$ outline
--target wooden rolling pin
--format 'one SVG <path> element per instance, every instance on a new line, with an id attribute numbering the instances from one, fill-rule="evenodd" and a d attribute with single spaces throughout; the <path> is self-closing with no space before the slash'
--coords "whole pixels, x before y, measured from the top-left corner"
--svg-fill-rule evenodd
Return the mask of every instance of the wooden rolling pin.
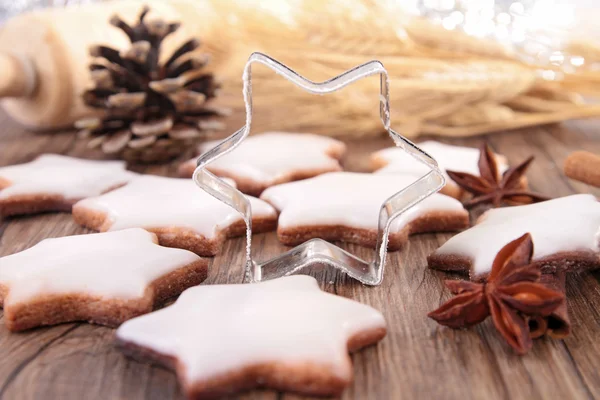
<path id="1" fill-rule="evenodd" d="M 168 21 L 180 21 L 183 27 L 165 40 L 163 55 L 191 37 L 203 39 L 213 35 L 218 26 L 216 14 L 209 4 L 201 0 L 173 0 L 168 2 L 153 0 L 129 0 L 35 11 L 18 16 L 8 21 L 0 30 L 0 94 L 2 106 L 12 118 L 31 128 L 40 129 L 52 129 L 69 126 L 82 117 L 90 116 L 93 112 L 81 102 L 81 93 L 91 85 L 90 75 L 87 67 L 91 60 L 88 50 L 91 45 L 100 44 L 108 45 L 120 49 L 128 44 L 126 36 L 118 29 L 109 24 L 110 17 L 116 13 L 128 22 L 134 22 L 145 3 L 152 8 L 148 18 L 162 17 Z"/>

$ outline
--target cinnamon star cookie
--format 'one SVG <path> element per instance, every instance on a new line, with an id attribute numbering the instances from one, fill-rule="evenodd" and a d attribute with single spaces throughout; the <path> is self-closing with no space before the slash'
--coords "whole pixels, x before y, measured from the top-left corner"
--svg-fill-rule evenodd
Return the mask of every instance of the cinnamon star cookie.
<path id="1" fill-rule="evenodd" d="M 27 250 L 0 259 L 0 304 L 4 309 L 4 322 L 9 330 L 18 331 L 44 325 L 50 325 L 73 321 L 84 321 L 111 326 L 116 326 L 128 319 L 151 311 L 158 305 L 189 287 L 201 283 L 207 276 L 207 261 L 188 251 L 158 246 L 155 235 L 141 229 L 130 229 L 117 232 L 66 237 L 44 240 Z"/>
<path id="2" fill-rule="evenodd" d="M 352 379 L 352 364 L 348 353 L 375 343 L 385 336 L 386 328 L 383 316 L 373 308 L 348 299 L 321 291 L 315 279 L 309 276 L 297 275 L 260 283 L 200 286 L 186 290 L 172 306 L 129 321 L 117 329 L 116 336 L 121 348 L 127 353 L 148 358 L 174 369 L 188 398 L 192 399 L 222 396 L 246 389 L 263 387 L 312 395 L 339 395 Z"/>
<path id="3" fill-rule="evenodd" d="M 494 257 L 506 244 L 526 233 L 531 233 L 534 245 L 532 264 L 539 264 L 544 272 L 552 272 L 558 270 L 572 270 L 596 268 L 600 267 L 600 204 L 594 196 L 585 194 L 578 194 L 529 205 L 489 210 L 480 217 L 475 226 L 451 238 L 428 258 L 428 263 L 431 268 L 469 271 L 472 279 L 482 279 L 490 272 Z"/>
<path id="4" fill-rule="evenodd" d="M 268 187 L 278 184 L 312 177 L 327 172 L 342 170 L 338 160 L 344 155 L 346 149 L 345 145 L 340 141 L 327 137 L 310 134 L 279 132 L 269 132 L 247 138 L 237 148 L 207 165 L 206 169 L 218 176 L 231 178 L 235 181 L 240 191 L 249 194 L 258 196 Z M 191 177 L 196 167 L 196 158 L 181 165 L 180 172 L 182 176 Z M 199 149 L 201 155 L 216 146 L 221 141 L 211 141 L 201 145 Z"/>
<path id="5" fill-rule="evenodd" d="M 216 199 L 196 186 L 193 180 L 145 175 L 135 179 L 125 186 L 100 196 L 86 199 L 79 202 L 73 207 L 73 217 L 77 223 L 98 231 L 113 231 L 135 227 L 143 228 L 156 233 L 161 245 L 186 249 L 203 256 L 212 256 L 218 253 L 226 238 L 243 235 L 246 227 L 242 217 L 235 209 Z M 253 213 L 253 233 L 275 230 L 277 214 L 270 205 L 256 198 L 249 197 Z"/>
<path id="6" fill-rule="evenodd" d="M 457 198 L 462 196 L 463 190 L 454 182 L 449 178 L 445 171 L 450 170 L 467 173 L 474 175 L 479 175 L 478 162 L 480 155 L 479 149 L 467 147 L 449 145 L 434 141 L 418 142 L 418 146 L 433 157 L 438 163 L 447 180 L 446 186 L 441 191 L 441 193 Z M 383 149 L 376 152 L 371 155 L 371 163 L 376 174 L 399 174 L 397 173 L 410 174 L 416 176 L 422 176 L 429 172 L 428 167 L 415 160 L 403 150 L 397 147 Z M 508 169 L 508 164 L 506 158 L 501 155 L 496 155 L 500 174 L 504 172 Z"/>
<path id="7" fill-rule="evenodd" d="M 415 181 L 415 177 L 390 174 L 377 175 L 361 173 L 337 172 L 324 174 L 311 179 L 279 185 L 266 190 L 261 197 L 280 211 L 278 230 L 278 236 L 281 242 L 287 245 L 296 245 L 313 238 L 320 238 L 331 241 L 338 240 L 374 247 L 376 243 L 379 213 L 382 205 L 388 198 Z M 409 234 L 460 230 L 469 226 L 468 213 L 457 199 L 435 193 L 393 221 L 388 245 L 390 250 L 397 250 L 407 241 Z"/>
<path id="8" fill-rule="evenodd" d="M 137 174 L 125 170 L 125 162 L 115 161 L 93 161 L 52 154 L 45 154 L 28 163 L 0 168 L 0 216 L 4 216 L 53 211 L 70 211 L 73 204 L 86 197 L 95 196 L 125 184 Z"/>

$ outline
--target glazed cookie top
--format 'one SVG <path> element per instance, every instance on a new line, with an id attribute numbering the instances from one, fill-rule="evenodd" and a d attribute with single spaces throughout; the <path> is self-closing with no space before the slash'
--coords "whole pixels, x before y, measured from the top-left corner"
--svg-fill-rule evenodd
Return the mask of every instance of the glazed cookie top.
<path id="1" fill-rule="evenodd" d="M 449 145 L 434 141 L 427 141 L 416 144 L 435 159 L 444 174 L 446 170 L 450 170 L 469 173 L 477 176 L 479 175 L 478 162 L 480 151 L 476 148 Z M 372 154 L 372 161 L 379 166 L 384 166 L 376 171 L 377 174 L 396 173 L 407 173 L 421 176 L 425 174 L 429 171 L 428 167 L 415 160 L 401 148 L 394 147 L 381 150 Z M 499 172 L 501 173 L 508 169 L 508 165 L 505 157 L 497 155 L 499 163 Z M 452 183 L 446 174 L 447 181 Z"/>
<path id="2" fill-rule="evenodd" d="M 0 187 L 5 187 L 0 193 L 0 199 L 18 195 L 54 194 L 61 195 L 66 199 L 74 200 L 98 195 L 106 191 L 126 183 L 137 175 L 125 169 L 126 163 L 118 161 L 93 161 L 52 154 L 45 154 L 28 163 L 0 168 Z"/>
<path id="3" fill-rule="evenodd" d="M 380 209 L 385 200 L 416 180 L 414 176 L 384 174 L 378 175 L 362 173 L 336 172 L 321 175 L 317 177 L 301 181 L 277 185 L 266 190 L 261 197 L 280 211 L 279 227 L 336 225 L 377 230 Z M 392 230 L 398 230 L 413 220 L 430 211 L 464 211 L 462 204 L 456 199 L 440 194 L 434 194 L 418 204 L 393 221 Z"/>
<path id="4" fill-rule="evenodd" d="M 125 186 L 100 196 L 86 199 L 79 202 L 73 207 L 77 209 L 87 209 L 104 212 L 108 214 L 111 231 L 134 227 L 151 228 L 160 228 L 179 227 L 192 229 L 209 239 L 214 238 L 218 231 L 242 220 L 242 216 L 234 209 L 210 195 L 200 188 L 190 179 L 183 179 L 144 175 L 135 179 Z M 270 205 L 259 199 L 248 196 L 252 209 L 254 217 L 276 217 L 276 212 Z"/>
<path id="5" fill-rule="evenodd" d="M 534 245 L 533 261 L 561 252 L 591 251 L 598 252 L 600 248 L 600 204 L 594 196 L 586 194 L 578 194 L 530 205 L 493 209 L 485 213 L 475 226 L 451 238 L 434 253 L 436 256 L 457 255 L 466 257 L 472 261 L 472 275 L 486 274 L 490 272 L 494 257 L 506 244 L 526 233 L 531 233 Z"/>
<path id="6" fill-rule="evenodd" d="M 345 151 L 345 145 L 340 141 L 327 137 L 311 134 L 279 132 L 269 132 L 248 137 L 234 150 L 210 163 L 207 168 L 219 174 L 223 173 L 235 179 L 240 178 L 267 185 L 290 178 L 298 171 L 310 171 L 316 173 L 341 170 L 338 160 Z M 201 154 L 206 152 L 221 142 L 212 140 L 201 145 L 199 149 Z M 195 163 L 194 159 L 189 161 Z"/>
<path id="7" fill-rule="evenodd" d="M 351 365 L 348 361 L 348 340 L 362 333 L 385 328 L 384 317 L 373 308 L 348 299 L 321 291 L 315 279 L 309 276 L 297 275 L 260 283 L 200 286 L 186 290 L 172 306 L 125 322 L 117 331 L 117 339 L 150 349 L 161 354 L 175 357 L 183 366 L 185 378 L 188 382 L 201 381 L 263 363 L 278 362 L 303 364 L 309 362 L 327 366 L 345 380 L 351 377 Z"/>
<path id="8" fill-rule="evenodd" d="M 142 297 L 149 284 L 163 275 L 200 260 L 194 253 L 184 250 L 162 247 L 157 244 L 156 236 L 142 229 L 130 229 L 117 232 L 82 235 L 43 240 L 36 245 L 24 251 L 8 256 L 0 258 L 0 285 L 8 287 L 8 295 L 4 300 L 4 304 L 25 302 L 44 295 L 84 294 L 92 296 L 128 299 Z"/>

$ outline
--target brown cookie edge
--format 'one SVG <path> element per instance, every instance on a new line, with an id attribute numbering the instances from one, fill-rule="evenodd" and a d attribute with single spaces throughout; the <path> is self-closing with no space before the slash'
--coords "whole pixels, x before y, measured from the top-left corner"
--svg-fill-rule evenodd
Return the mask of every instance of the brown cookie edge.
<path id="1" fill-rule="evenodd" d="M 297 245 L 314 238 L 320 238 L 329 241 L 340 241 L 375 248 L 377 239 L 377 231 L 372 229 L 355 228 L 343 225 L 313 225 L 299 227 L 285 228 L 279 227 L 277 231 L 278 237 L 283 244 L 291 246 Z M 409 223 L 399 232 L 393 232 L 389 234 L 388 251 L 399 251 L 408 241 L 410 235 L 422 233 L 445 232 L 461 230 L 469 227 L 469 216 L 466 210 L 448 212 L 444 211 L 431 211 L 417 218 Z"/>
<path id="2" fill-rule="evenodd" d="M 126 355 L 142 362 L 156 363 L 175 371 L 181 385 L 189 399 L 198 399 L 215 398 L 253 389 L 266 388 L 275 390 L 315 396 L 339 396 L 352 381 L 352 377 L 344 379 L 331 373 L 329 366 L 312 363 L 302 363 L 295 365 L 287 363 L 273 362 L 247 366 L 222 374 L 201 382 L 186 382 L 185 377 L 185 366 L 178 362 L 177 358 L 134 343 L 121 340 L 117 335 L 116 340 L 118 348 Z M 365 347 L 375 344 L 386 336 L 386 328 L 381 327 L 362 331 L 349 339 L 347 345 L 349 352 L 353 352 Z M 348 368 L 352 370 L 351 360 L 348 355 Z"/>
<path id="3" fill-rule="evenodd" d="M 191 251 L 200 256 L 209 257 L 217 255 L 221 250 L 227 238 L 231 238 L 244 235 L 246 231 L 246 226 L 243 220 L 234 223 L 218 232 L 214 239 L 210 240 L 192 229 L 179 227 L 162 227 L 158 228 L 144 227 L 147 231 L 157 234 L 158 239 L 158 243 L 163 246 L 183 249 Z M 102 232 L 108 231 L 112 225 L 108 213 L 76 204 L 73 208 L 73 217 L 76 223 L 90 229 Z M 276 229 L 277 221 L 277 215 L 270 217 L 254 217 L 252 221 L 253 227 L 253 233 L 259 233 L 271 231 Z"/>
<path id="4" fill-rule="evenodd" d="M 201 259 L 180 267 L 152 281 L 141 298 L 133 299 L 105 299 L 99 296 L 93 296 L 82 293 L 58 294 L 40 296 L 30 301 L 5 306 L 4 302 L 5 296 L 9 295 L 10 289 L 5 286 L 0 288 L 4 310 L 4 319 L 6 327 L 13 332 L 26 330 L 36 327 L 71 322 L 82 321 L 111 327 L 115 327 L 129 319 L 152 311 L 161 305 L 167 300 L 178 295 L 187 288 L 198 285 L 206 279 L 208 271 L 208 260 Z"/>
<path id="5" fill-rule="evenodd" d="M 558 252 L 549 256 L 543 257 L 532 261 L 532 265 L 539 265 L 543 274 L 553 274 L 563 272 L 578 272 L 600 268 L 600 255 L 592 251 L 583 250 L 579 251 Z M 472 270 L 473 260 L 465 256 L 454 254 L 436 254 L 435 252 L 427 258 L 429 268 L 448 271 L 468 272 L 471 280 L 476 281 L 482 281 L 486 279 L 488 274 L 475 274 Z"/>
<path id="6" fill-rule="evenodd" d="M 338 161 L 337 167 L 328 168 L 306 169 L 291 172 L 269 183 L 260 183 L 247 178 L 240 177 L 236 175 L 220 169 L 208 165 L 206 169 L 219 177 L 232 179 L 236 184 L 238 190 L 245 194 L 258 197 L 268 188 L 279 184 L 308 179 L 325 173 L 343 171 L 339 161 L 346 152 L 346 145 L 340 142 L 338 143 L 332 143 L 325 152 L 329 157 Z M 191 159 L 181 164 L 178 169 L 178 174 L 182 177 L 191 178 L 196 167 L 195 159 Z"/>

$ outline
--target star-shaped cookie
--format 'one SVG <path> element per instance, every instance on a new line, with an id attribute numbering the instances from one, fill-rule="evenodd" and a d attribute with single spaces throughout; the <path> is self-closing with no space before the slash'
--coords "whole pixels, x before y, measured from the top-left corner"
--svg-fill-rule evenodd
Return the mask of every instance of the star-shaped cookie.
<path id="1" fill-rule="evenodd" d="M 429 266 L 436 269 L 469 271 L 472 279 L 481 279 L 490 272 L 495 255 L 508 243 L 526 233 L 532 234 L 534 249 L 532 261 L 540 265 L 545 272 L 551 272 L 559 269 L 574 270 L 600 267 L 600 204 L 594 196 L 586 194 L 578 194 L 529 205 L 493 209 L 488 211 L 480 217 L 475 226 L 451 238 L 428 258 Z"/>
<path id="2" fill-rule="evenodd" d="M 469 173 L 477 176 L 479 175 L 478 162 L 480 151 L 474 148 L 459 146 L 449 145 L 434 141 L 426 141 L 418 144 L 418 146 L 431 155 L 437 161 L 440 168 L 445 175 L 447 182 L 441 193 L 457 198 L 462 196 L 463 190 L 451 180 L 445 172 L 447 170 Z M 384 149 L 376 152 L 371 155 L 371 163 L 376 174 L 385 174 L 396 173 L 411 174 L 419 177 L 424 175 L 429 171 L 428 167 L 415 160 L 403 150 L 400 148 L 394 147 Z M 506 158 L 500 155 L 496 155 L 498 160 L 499 172 L 502 173 L 508 169 L 508 164 Z"/>
<path id="3" fill-rule="evenodd" d="M 93 161 L 52 154 L 45 154 L 28 163 L 0 168 L 0 216 L 16 215 L 52 211 L 70 211 L 72 206 L 75 202 L 84 198 L 101 194 L 124 184 L 137 175 L 126 170 L 124 162 L 116 161 Z"/>
<path id="4" fill-rule="evenodd" d="M 296 245 L 312 238 L 320 238 L 331 241 L 340 240 L 366 246 L 375 247 L 380 209 L 385 200 L 416 180 L 413 176 L 386 174 L 373 174 L 342 172 L 336 172 L 301 181 L 288 183 L 269 188 L 262 194 L 261 198 L 272 204 L 280 213 L 278 227 L 278 236 L 281 242 L 287 245 Z M 416 233 L 448 231 L 460 230 L 468 227 L 469 222 L 468 213 L 458 200 L 441 194 L 434 194 L 411 209 L 393 222 L 388 245 L 391 250 L 398 250 L 408 239 L 408 235 Z"/>
<path id="5" fill-rule="evenodd" d="M 9 330 L 18 331 L 42 325 L 50 325 L 72 321 L 84 321 L 111 326 L 116 326 L 130 318 L 152 311 L 155 306 L 178 294 L 187 288 L 201 283 L 207 276 L 207 261 L 188 251 L 158 246 L 155 235 L 142 229 L 130 229 L 117 232 L 74 236 L 44 240 L 27 250 L 0 259 L 0 304 L 4 309 L 4 321 Z"/>
<path id="6" fill-rule="evenodd" d="M 386 328 L 383 316 L 373 308 L 348 299 L 321 291 L 315 279 L 309 276 L 297 275 L 260 283 L 248 284 L 199 286 L 185 291 L 173 305 L 153 313 L 128 321 L 117 330 L 116 337 L 122 348 L 130 354 L 147 356 L 174 369 L 189 399 L 202 398 L 228 394 L 241 390 L 262 387 L 300 392 L 311 395 L 338 395 L 352 381 L 352 365 L 348 353 L 377 342 L 385 336 Z"/>
<path id="7" fill-rule="evenodd" d="M 258 196 L 267 188 L 276 184 L 309 178 L 327 172 L 342 170 L 338 160 L 344 155 L 346 146 L 338 140 L 318 135 L 281 132 L 269 132 L 247 138 L 237 148 L 207 165 L 206 169 L 219 176 L 233 179 L 241 192 Z M 192 159 L 180 166 L 180 172 L 182 176 L 191 177 L 196 166 L 196 160 Z M 201 155 L 221 142 L 213 141 L 202 144 L 199 149 Z"/>
<path id="8" fill-rule="evenodd" d="M 135 227 L 144 228 L 157 234 L 161 245 L 186 249 L 203 256 L 212 256 L 218 253 L 226 238 L 243 235 L 246 227 L 242 217 L 238 212 L 197 187 L 191 179 L 170 178 L 145 175 L 135 179 L 125 186 L 100 196 L 86 199 L 79 202 L 73 207 L 73 217 L 77 223 L 98 231 L 112 231 Z M 253 213 L 253 233 L 275 230 L 277 214 L 270 205 L 256 198 L 249 197 Z"/>

